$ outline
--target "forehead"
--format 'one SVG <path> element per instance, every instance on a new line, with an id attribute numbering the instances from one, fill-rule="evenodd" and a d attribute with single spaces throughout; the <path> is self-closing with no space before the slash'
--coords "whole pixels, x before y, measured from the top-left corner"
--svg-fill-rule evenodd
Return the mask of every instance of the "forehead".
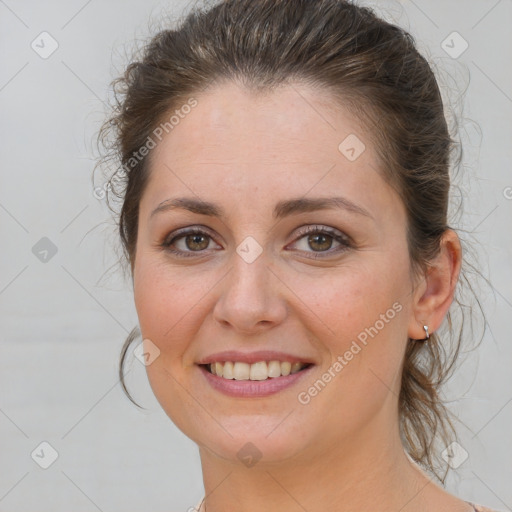
<path id="1" fill-rule="evenodd" d="M 198 161 L 206 156 L 212 162 L 224 163 L 232 160 L 243 161 L 255 156 L 267 163 L 282 161 L 318 160 L 319 153 L 325 154 L 325 158 L 339 158 L 339 143 L 349 135 L 357 133 L 360 139 L 367 139 L 363 126 L 328 93 L 327 89 L 313 89 L 300 84 L 283 85 L 271 91 L 255 92 L 231 82 L 225 82 L 195 97 L 198 104 L 171 131 L 157 150 L 172 151 L 174 161 Z"/>
<path id="2" fill-rule="evenodd" d="M 385 207 L 384 195 L 393 193 L 380 176 L 373 146 L 361 123 L 345 109 L 325 90 L 317 90 L 297 84 L 289 84 L 270 92 L 254 93 L 229 81 L 194 97 L 197 103 L 161 140 L 151 154 L 149 183 L 146 196 L 152 205 L 171 196 L 195 193 L 202 199 L 221 197 L 225 201 L 237 202 L 239 206 L 255 203 L 254 193 L 272 200 L 272 206 L 284 196 L 303 196 L 311 192 L 316 196 L 339 192 L 356 201 L 366 197 L 364 201 Z M 347 154 L 346 149 L 355 149 Z"/>

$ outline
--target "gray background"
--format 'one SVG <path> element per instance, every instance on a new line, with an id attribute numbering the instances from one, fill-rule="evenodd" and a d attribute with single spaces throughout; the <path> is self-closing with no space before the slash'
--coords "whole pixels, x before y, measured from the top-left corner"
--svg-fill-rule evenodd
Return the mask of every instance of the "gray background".
<path id="1" fill-rule="evenodd" d="M 92 141 L 103 118 L 110 80 L 122 70 L 134 41 L 141 41 L 158 27 L 166 10 L 177 19 L 188 2 L 70 0 L 37 1 L 0 0 L 0 70 L 1 152 L 0 223 L 2 245 L 0 280 L 0 511 L 183 511 L 199 502 L 203 491 L 197 448 L 169 420 L 151 393 L 143 365 L 129 357 L 127 382 L 135 399 L 149 410 L 140 412 L 123 394 L 117 376 L 117 360 L 125 336 L 137 322 L 129 280 L 124 280 L 117 264 L 119 254 L 115 228 L 104 201 L 94 197 L 91 177 L 96 155 Z M 463 167 L 457 182 L 465 198 L 464 217 L 459 225 L 467 231 L 466 238 L 474 241 L 482 270 L 493 286 L 481 289 L 488 325 L 479 349 L 468 353 L 446 391 L 454 410 L 468 428 L 460 428 L 460 444 L 469 455 L 449 479 L 448 489 L 463 498 L 512 511 L 512 435 L 512 351 L 510 318 L 512 314 L 512 174 L 510 169 L 512 94 L 511 0 L 433 1 L 371 2 L 383 16 L 409 29 L 438 71 L 447 98 L 455 112 L 463 115 L 460 128 L 465 149 Z M 30 45 L 45 30 L 59 43 L 56 52 L 44 59 Z M 39 458 L 30 454 L 45 440 L 58 452 L 58 459 L 46 470 L 39 466 L 51 452 L 39 449 Z M 456 30 L 470 46 L 462 55 L 452 58 L 464 42 L 450 36 L 451 56 L 441 48 L 442 42 Z M 46 236 L 57 249 L 56 254 L 41 252 L 48 243 Z M 465 89 L 464 112 L 460 110 L 460 99 Z M 96 185 L 103 185 L 98 173 Z M 51 48 L 47 38 L 44 50 Z"/>

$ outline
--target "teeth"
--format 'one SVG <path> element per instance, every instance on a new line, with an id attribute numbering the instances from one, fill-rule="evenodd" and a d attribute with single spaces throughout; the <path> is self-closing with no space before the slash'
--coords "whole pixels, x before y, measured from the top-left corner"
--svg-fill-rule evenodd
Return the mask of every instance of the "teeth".
<path id="1" fill-rule="evenodd" d="M 213 374 L 226 379 L 262 381 L 271 378 L 276 378 L 281 376 L 285 376 L 296 373 L 304 368 L 307 364 L 298 362 L 292 363 L 286 361 L 282 362 L 275 360 L 266 362 L 266 360 L 251 364 L 243 362 L 235 362 L 227 361 L 223 363 L 217 362 L 208 365 L 209 370 Z"/>
<path id="2" fill-rule="evenodd" d="M 296 362 L 291 365 L 291 369 L 290 373 L 293 374 L 297 372 L 302 368 L 302 364 Z"/>
<path id="3" fill-rule="evenodd" d="M 240 362 L 234 362 L 233 375 L 235 379 L 236 380 L 248 380 L 250 375 L 250 365 L 247 363 Z"/>
<path id="4" fill-rule="evenodd" d="M 227 379 L 232 379 L 234 378 L 233 371 L 233 363 L 231 362 L 225 362 L 223 366 L 222 372 L 222 376 Z"/>
<path id="5" fill-rule="evenodd" d="M 213 365 L 215 369 L 215 374 L 218 376 L 222 377 L 223 375 L 223 365 L 220 363 L 218 362 Z"/>
<path id="6" fill-rule="evenodd" d="M 281 374 L 281 375 L 286 376 L 290 374 L 292 364 L 289 362 L 283 362 L 280 364 Z"/>
<path id="7" fill-rule="evenodd" d="M 282 375 L 281 370 L 281 363 L 278 361 L 270 361 L 268 365 L 268 377 L 274 378 L 278 377 Z"/>
<path id="8" fill-rule="evenodd" d="M 249 380 L 266 380 L 269 376 L 268 368 L 266 362 L 262 361 L 251 365 L 250 366 Z M 240 363 L 235 363 L 238 364 Z"/>

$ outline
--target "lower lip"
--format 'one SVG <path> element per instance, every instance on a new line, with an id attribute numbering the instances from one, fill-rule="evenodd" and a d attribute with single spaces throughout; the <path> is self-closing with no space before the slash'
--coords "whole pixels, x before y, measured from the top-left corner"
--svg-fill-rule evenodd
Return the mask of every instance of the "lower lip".
<path id="1" fill-rule="evenodd" d="M 202 366 L 198 367 L 210 385 L 215 389 L 228 396 L 247 398 L 265 397 L 276 393 L 292 386 L 305 375 L 309 373 L 313 366 L 311 366 L 305 369 L 290 375 L 267 379 L 262 381 L 242 380 L 238 380 L 226 379 L 212 374 Z"/>

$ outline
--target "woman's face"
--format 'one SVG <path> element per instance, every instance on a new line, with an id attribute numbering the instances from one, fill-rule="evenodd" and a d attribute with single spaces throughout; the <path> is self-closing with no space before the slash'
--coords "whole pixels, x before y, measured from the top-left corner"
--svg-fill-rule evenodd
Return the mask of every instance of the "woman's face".
<path id="1" fill-rule="evenodd" d="M 412 306 L 412 286 L 406 236 L 406 214 L 398 194 L 382 179 L 374 149 L 361 125 L 323 93 L 296 84 L 259 97 L 230 82 L 195 97 L 198 104 L 171 129 L 152 152 L 149 182 L 141 200 L 134 274 L 135 302 L 145 346 L 152 355 L 146 368 L 153 392 L 167 414 L 186 435 L 222 458 L 234 460 L 248 454 L 266 461 L 305 457 L 340 447 L 350 448 L 359 434 L 396 424 L 400 371 L 408 335 L 419 337 Z M 215 371 L 225 376 L 210 374 L 208 364 L 217 362 Z"/>

